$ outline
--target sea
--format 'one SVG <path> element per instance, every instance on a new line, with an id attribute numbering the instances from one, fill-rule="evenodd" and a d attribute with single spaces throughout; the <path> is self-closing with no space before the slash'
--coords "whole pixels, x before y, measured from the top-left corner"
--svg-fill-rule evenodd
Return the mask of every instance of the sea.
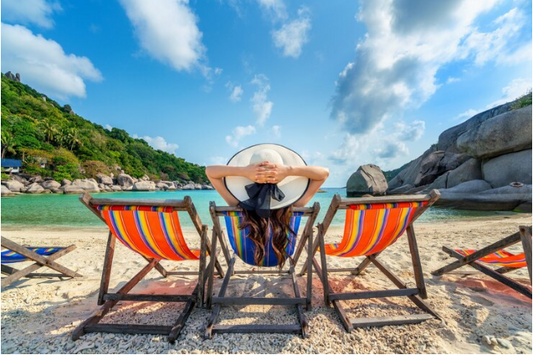
<path id="1" fill-rule="evenodd" d="M 103 222 L 99 219 L 79 201 L 79 195 L 47 194 L 23 194 L 12 197 L 1 197 L 1 219 L 2 227 L 17 228 L 45 228 L 104 227 Z M 211 226 L 212 224 L 208 209 L 210 201 L 214 201 L 219 206 L 227 205 L 215 190 L 188 190 L 183 191 L 130 192 L 100 193 L 91 194 L 95 197 L 108 198 L 157 199 L 182 199 L 186 196 L 190 196 L 198 212 L 203 223 Z M 427 222 L 501 215 L 512 215 L 514 212 L 500 212 L 466 211 L 433 207 L 420 216 L 419 222 Z M 320 203 L 321 209 L 316 222 L 322 221 L 334 194 L 340 194 L 342 198 L 346 196 L 346 190 L 342 188 L 325 188 L 322 193 L 317 193 L 308 206 L 312 205 L 315 201 Z M 343 226 L 344 216 L 338 212 L 331 226 Z M 188 218 L 180 218 L 183 228 L 192 228 L 192 224 Z"/>

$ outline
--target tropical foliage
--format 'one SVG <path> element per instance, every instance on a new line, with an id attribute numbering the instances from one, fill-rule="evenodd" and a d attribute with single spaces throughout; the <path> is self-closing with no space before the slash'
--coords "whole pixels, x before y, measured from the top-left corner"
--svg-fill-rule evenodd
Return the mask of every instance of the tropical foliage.
<path id="1" fill-rule="evenodd" d="M 8 79 L 2 73 L 1 102 L 1 128 L 2 158 L 14 158 L 23 160 L 23 170 L 27 173 L 50 176 L 57 180 L 88 177 L 93 177 L 99 173 L 117 173 L 118 166 L 133 177 L 141 177 L 146 174 L 154 179 L 183 180 L 190 180 L 201 183 L 207 181 L 204 167 L 193 164 L 171 154 L 151 148 L 146 141 L 130 137 L 126 131 L 116 128 L 106 129 L 75 114 L 69 105 L 62 106 L 28 86 Z"/>

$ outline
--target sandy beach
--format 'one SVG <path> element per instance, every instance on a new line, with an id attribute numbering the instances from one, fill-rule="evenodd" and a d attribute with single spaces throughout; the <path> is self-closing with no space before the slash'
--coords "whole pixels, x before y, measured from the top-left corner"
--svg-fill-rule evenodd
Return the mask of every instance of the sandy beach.
<path id="1" fill-rule="evenodd" d="M 306 313 L 310 326 L 308 340 L 295 335 L 237 334 L 215 335 L 212 340 L 204 340 L 202 335 L 211 311 L 198 308 L 194 310 L 176 344 L 170 345 L 163 336 L 143 335 L 87 334 L 75 342 L 70 339 L 70 332 L 97 309 L 96 297 L 99 286 L 107 236 L 106 228 L 23 229 L 12 227 L 3 228 L 2 235 L 20 243 L 64 246 L 76 243 L 77 250 L 59 259 L 60 263 L 81 273 L 85 277 L 76 279 L 22 279 L 2 291 L 1 318 L 2 353 L 532 353 L 532 331 L 531 300 L 466 266 L 442 277 L 433 277 L 430 272 L 450 262 L 450 258 L 440 250 L 442 245 L 461 247 L 481 247 L 517 231 L 518 225 L 531 225 L 531 214 L 424 223 L 417 223 L 416 230 L 429 297 L 427 301 L 442 317 L 443 321 L 431 320 L 421 324 L 360 329 L 346 333 L 333 310 L 324 305 L 321 283 L 315 275 L 313 285 L 313 310 Z M 173 322 L 183 305 L 137 304 L 122 301 L 106 319 L 149 324 L 153 322 Z M 297 318 L 293 309 L 267 306 L 225 308 L 221 314 L 221 323 L 245 322 L 292 322 Z M 289 280 L 280 283 L 277 277 L 261 276 L 232 278 L 228 293 L 267 296 L 277 293 L 292 295 Z M 390 298 L 370 301 L 351 301 L 347 306 L 354 317 L 404 314 L 418 311 L 407 299 Z M 389 281 L 371 265 L 362 275 L 356 277 L 345 274 L 332 274 L 331 279 L 337 290 L 361 290 L 393 288 Z M 153 270 L 136 288 L 136 292 L 181 293 L 194 287 L 196 281 L 192 278 L 171 277 L 164 279 Z M 402 238 L 379 257 L 409 285 L 415 285 L 406 238 Z M 121 285 L 145 265 L 145 260 L 120 245 L 116 251 L 111 288 Z M 328 266 L 351 267 L 358 259 L 329 258 Z M 177 267 L 193 270 L 198 266 L 195 262 L 173 263 L 167 261 L 162 264 L 169 270 Z M 529 284 L 526 268 L 509 274 L 519 281 Z M 340 240 L 342 228 L 333 228 L 328 234 L 328 241 Z M 300 277 L 301 289 L 305 292 L 305 279 Z M 188 233 L 196 245 L 200 244 L 192 233 Z M 519 243 L 509 251 L 521 251 Z M 214 291 L 218 291 L 220 280 L 216 280 Z"/>

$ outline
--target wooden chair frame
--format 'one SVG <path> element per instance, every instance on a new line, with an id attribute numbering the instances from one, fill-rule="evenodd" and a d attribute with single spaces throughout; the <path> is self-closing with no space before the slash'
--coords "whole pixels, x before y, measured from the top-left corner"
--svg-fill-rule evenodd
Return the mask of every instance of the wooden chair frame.
<path id="1" fill-rule="evenodd" d="M 215 249 L 217 240 L 221 242 L 221 248 L 229 260 L 228 268 L 217 297 L 212 297 L 213 282 L 214 276 L 214 266 L 212 261 L 209 266 L 209 275 L 207 289 L 207 303 L 213 310 L 205 332 L 205 339 L 212 338 L 213 333 L 300 333 L 304 339 L 307 335 L 308 324 L 301 306 L 305 305 L 308 311 L 311 307 L 312 279 L 310 271 L 307 279 L 307 290 L 306 297 L 302 297 L 296 280 L 295 267 L 306 243 L 310 254 L 313 241 L 313 225 L 320 209 L 319 203 L 315 203 L 312 208 L 293 208 L 293 212 L 303 212 L 302 217 L 308 217 L 306 224 L 295 250 L 294 257 L 288 259 L 288 270 L 235 270 L 236 255 L 230 258 L 228 249 L 224 241 L 223 232 L 219 219 L 223 216 L 223 212 L 236 212 L 242 210 L 238 207 L 217 207 L 214 202 L 210 202 L 210 211 L 213 222 L 213 231 L 212 244 Z M 250 325 L 216 325 L 221 309 L 225 305 L 271 305 L 296 306 L 299 324 L 281 325 L 254 324 Z M 229 297 L 225 295 L 230 279 L 233 274 L 264 274 L 289 275 L 293 286 L 294 297 L 288 298 L 258 297 Z"/>
<path id="2" fill-rule="evenodd" d="M 80 196 L 80 201 L 103 221 L 106 222 L 95 206 L 100 205 L 115 206 L 126 205 L 171 207 L 176 211 L 184 211 L 188 213 L 200 237 L 201 241 L 199 264 L 199 271 L 178 271 L 172 272 L 168 271 L 160 264 L 160 260 L 143 256 L 149 263 L 116 292 L 108 292 L 116 242 L 116 238 L 110 231 L 109 233 L 97 304 L 103 306 L 77 327 L 72 334 L 72 339 L 76 340 L 85 333 L 100 332 L 131 334 L 158 334 L 167 335 L 169 343 L 174 343 L 190 314 L 196 305 L 203 306 L 205 281 L 207 276 L 206 271 L 206 253 L 209 253 L 211 260 L 217 269 L 219 275 L 223 276 L 224 272 L 217 259 L 216 252 L 211 247 L 207 237 L 208 227 L 203 225 L 190 197 L 186 195 L 183 200 L 119 199 L 93 198 L 87 192 Z M 120 301 L 180 302 L 187 303 L 173 326 L 124 324 L 99 324 L 99 321 Z M 156 269 L 165 278 L 171 275 L 198 275 L 198 283 L 192 294 L 184 295 L 158 295 L 136 294 L 129 293 L 152 269 Z"/>
<path id="3" fill-rule="evenodd" d="M 61 279 L 65 277 L 71 278 L 83 276 L 55 262 L 55 260 L 67 254 L 76 249 L 76 245 L 71 245 L 60 250 L 48 256 L 42 256 L 29 249 L 2 236 L 1 239 L 1 245 L 2 247 L 15 252 L 26 257 L 35 263 L 20 270 L 10 266 L 2 264 L 1 269 L 2 274 L 9 275 L 1 280 L 1 288 L 6 287 L 23 277 L 32 278 L 50 278 L 57 277 Z M 33 272 L 43 267 L 47 267 L 59 273 L 35 273 Z"/>
<path id="4" fill-rule="evenodd" d="M 504 274 L 517 269 L 518 268 L 502 267 L 495 270 L 486 266 L 477 260 L 505 248 L 513 245 L 521 241 L 524 250 L 530 283 L 532 279 L 532 226 L 520 226 L 519 231 L 504 238 L 467 256 L 462 255 L 454 250 L 443 246 L 442 250 L 451 256 L 458 259 L 452 263 L 432 272 L 432 275 L 439 276 L 464 266 L 468 265 L 528 297 L 532 299 L 532 290 L 506 276 Z"/>
<path id="5" fill-rule="evenodd" d="M 437 190 L 433 190 L 426 196 L 417 195 L 405 196 L 354 198 L 341 198 L 338 194 L 334 196 L 322 223 L 318 223 L 318 230 L 310 258 L 306 262 L 300 273 L 302 275 L 308 272 L 309 267 L 308 263 L 312 262 L 323 286 L 325 304 L 329 306 L 333 303 L 334 308 L 339 317 L 344 328 L 348 333 L 356 327 L 363 327 L 418 323 L 429 319 L 441 317 L 422 299 L 427 299 L 427 294 L 413 224 L 419 216 L 438 200 L 440 194 Z M 366 256 L 364 260 L 355 268 L 328 269 L 325 248 L 325 235 L 337 211 L 348 209 L 350 205 L 359 204 L 412 202 L 425 202 L 429 204 L 418 208 L 406 230 L 416 284 L 416 288 L 408 288 L 403 281 L 396 276 L 377 259 L 381 252 Z M 420 314 L 390 317 L 360 318 L 349 318 L 339 301 L 348 300 L 392 297 L 407 296 L 412 302 L 426 313 Z M 353 275 L 358 275 L 371 263 L 397 286 L 397 290 L 362 291 L 350 293 L 336 293 L 331 291 L 332 286 L 328 278 L 328 272 L 349 272 Z M 315 255 L 320 248 L 321 264 L 316 260 Z"/>

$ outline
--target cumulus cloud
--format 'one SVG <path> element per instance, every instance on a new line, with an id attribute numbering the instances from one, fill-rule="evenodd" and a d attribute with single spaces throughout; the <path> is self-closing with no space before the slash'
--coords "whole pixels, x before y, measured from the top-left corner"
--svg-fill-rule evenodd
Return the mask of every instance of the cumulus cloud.
<path id="1" fill-rule="evenodd" d="M 187 0 L 120 0 L 134 28 L 141 46 L 149 55 L 179 71 L 184 70 L 189 71 L 198 66 L 204 75 L 210 75 L 211 69 L 201 63 L 205 58 L 206 49 L 202 43 L 202 34 L 197 25 L 197 19 L 190 7 Z"/>
<path id="2" fill-rule="evenodd" d="M 274 138 L 272 139 L 279 140 L 281 137 L 281 126 L 277 125 L 274 125 L 270 130 L 270 135 Z"/>
<path id="3" fill-rule="evenodd" d="M 164 151 L 173 154 L 175 154 L 175 150 L 179 148 L 178 144 L 172 143 L 168 143 L 163 137 L 159 136 L 153 137 L 147 136 L 143 136 L 142 139 L 146 141 L 149 145 L 156 149 Z"/>
<path id="4" fill-rule="evenodd" d="M 230 95 L 229 97 L 230 101 L 235 102 L 233 103 L 241 101 L 242 96 L 243 94 L 243 90 L 241 85 L 235 85 L 231 82 L 227 82 L 225 86 L 230 90 Z"/>
<path id="5" fill-rule="evenodd" d="M 448 77 L 447 81 L 446 79 L 446 84 L 450 84 L 455 82 L 459 82 L 460 80 L 459 78 L 455 77 Z"/>
<path id="6" fill-rule="evenodd" d="M 49 29 L 54 26 L 54 22 L 52 18 L 53 14 L 61 11 L 62 9 L 59 3 L 54 1 L 38 0 L 3 0 L 1 5 L 2 15 L 2 21 L 7 22 L 28 25 L 33 24 L 43 28 Z"/>
<path id="7" fill-rule="evenodd" d="M 425 122 L 420 120 L 415 120 L 409 125 L 402 122 L 397 122 L 395 125 L 395 132 L 394 136 L 398 139 L 404 141 L 408 141 L 410 142 L 419 140 L 422 136 L 425 130 Z"/>
<path id="8" fill-rule="evenodd" d="M 273 32 L 272 36 L 275 46 L 282 49 L 283 55 L 295 58 L 299 57 L 302 51 L 302 46 L 308 42 L 308 33 L 311 28 L 311 20 L 309 16 L 309 10 L 305 7 L 301 7 L 298 11 L 298 18 L 289 22 L 284 24 L 279 30 Z"/>
<path id="9" fill-rule="evenodd" d="M 1 63 L 3 72 L 9 71 L 21 73 L 22 81 L 47 94 L 61 99 L 65 99 L 71 96 L 86 97 L 86 89 L 85 80 L 98 82 L 103 79 L 101 74 L 87 57 L 66 54 L 60 44 L 50 39 L 46 39 L 41 35 L 35 35 L 28 28 L 18 25 L 10 25 L 2 23 L 2 48 Z"/>
<path id="10" fill-rule="evenodd" d="M 268 100 L 267 94 L 270 90 L 270 86 L 268 77 L 263 74 L 259 74 L 254 76 L 253 80 L 250 82 L 255 85 L 256 85 L 257 89 L 254 93 L 251 101 L 253 106 L 253 110 L 256 116 L 256 122 L 261 128 L 268 119 L 270 117 L 273 105 L 273 102 Z"/>
<path id="11" fill-rule="evenodd" d="M 111 131 L 113 127 L 111 125 L 107 124 L 103 127 L 106 127 L 104 128 L 108 130 Z"/>
<path id="12" fill-rule="evenodd" d="M 521 24 L 512 25 L 513 20 L 520 20 L 519 9 L 514 9 L 492 24 L 496 29 L 483 35 L 472 25 L 478 16 L 493 7 L 496 1 L 459 0 L 438 2 L 429 2 L 410 0 L 382 0 L 363 2 L 356 19 L 365 24 L 368 31 L 364 39 L 356 46 L 356 61 L 347 64 L 336 82 L 336 92 L 332 100 L 331 117 L 339 121 L 350 134 L 366 134 L 370 132 L 382 122 L 393 115 L 397 116 L 408 108 L 416 108 L 429 99 L 437 89 L 436 72 L 447 63 L 472 57 L 479 65 L 489 60 L 524 60 L 522 53 L 531 52 L 531 42 L 512 46 L 519 48 L 511 52 L 506 41 L 516 37 Z M 492 59 L 484 54 L 491 52 Z"/>
<path id="13" fill-rule="evenodd" d="M 260 6 L 270 17 L 274 21 L 284 20 L 288 17 L 285 3 L 281 0 L 257 0 Z"/>
<path id="14" fill-rule="evenodd" d="M 254 126 L 250 125 L 246 126 L 239 126 L 235 127 L 232 131 L 232 135 L 227 135 L 225 138 L 227 143 L 233 147 L 237 147 L 241 139 L 249 135 L 255 134 L 256 130 Z"/>

